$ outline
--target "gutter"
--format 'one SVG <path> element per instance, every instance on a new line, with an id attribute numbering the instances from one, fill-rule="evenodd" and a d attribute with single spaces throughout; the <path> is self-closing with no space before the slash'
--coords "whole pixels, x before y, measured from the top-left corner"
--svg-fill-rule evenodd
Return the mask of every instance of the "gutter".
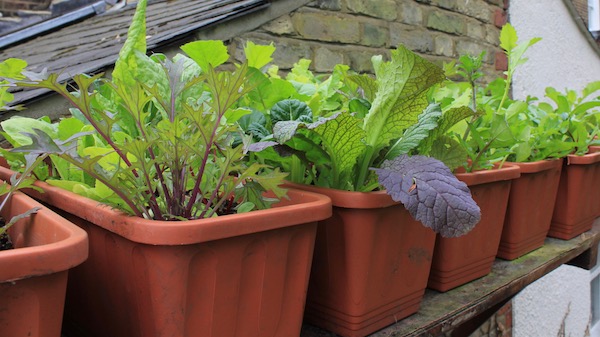
<path id="1" fill-rule="evenodd" d="M 39 35 L 45 32 L 61 27 L 65 26 L 74 22 L 82 20 L 95 15 L 100 14 L 106 11 L 106 5 L 105 1 L 98 1 L 98 2 L 64 14 L 60 16 L 42 22 L 6 35 L 1 37 L 0 38 L 0 49 L 4 48 L 22 41 Z"/>

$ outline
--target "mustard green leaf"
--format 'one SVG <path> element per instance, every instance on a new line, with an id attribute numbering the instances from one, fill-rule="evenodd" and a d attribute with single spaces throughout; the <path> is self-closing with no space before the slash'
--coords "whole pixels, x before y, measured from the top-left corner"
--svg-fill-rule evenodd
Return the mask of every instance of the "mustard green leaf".
<path id="1" fill-rule="evenodd" d="M 313 129 L 321 136 L 323 145 L 326 151 L 330 156 L 333 169 L 333 179 L 350 174 L 359 157 L 364 152 L 365 148 L 364 140 L 365 136 L 365 131 L 360 127 L 361 120 L 347 113 L 340 113 L 337 117 L 329 120 Z"/>
<path id="2" fill-rule="evenodd" d="M 373 147 L 376 152 L 389 144 L 391 140 L 399 138 L 406 128 L 418 121 L 418 116 L 428 105 L 426 91 L 435 84 L 441 82 L 444 78 L 444 71 L 432 63 L 415 54 L 403 46 L 391 52 L 391 58 L 390 62 L 384 62 L 377 58 L 373 59 L 379 89 L 368 113 L 364 119 L 363 128 L 366 133 L 366 144 Z"/>

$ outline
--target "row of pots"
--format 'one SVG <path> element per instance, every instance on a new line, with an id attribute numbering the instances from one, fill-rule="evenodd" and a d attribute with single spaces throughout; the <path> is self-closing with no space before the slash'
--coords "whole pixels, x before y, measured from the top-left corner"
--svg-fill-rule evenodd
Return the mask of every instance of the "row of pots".
<path id="1" fill-rule="evenodd" d="M 439 236 L 413 219 L 401 204 L 396 203 L 384 192 L 361 193 L 290 184 L 289 199 L 272 209 L 210 219 L 178 222 L 165 222 L 129 217 L 91 200 L 43 183 L 37 183 L 45 192 L 26 192 L 50 207 L 14 226 L 10 233 L 19 247 L 29 247 L 2 253 L 0 275 L 6 276 L 0 285 L 0 298 L 15 299 L 0 302 L 0 330 L 11 336 L 58 337 L 62 330 L 78 337 L 133 337 L 210 336 L 298 336 L 303 320 L 343 336 L 365 336 L 418 311 L 426 287 L 444 292 L 488 274 L 496 257 L 512 260 L 540 247 L 547 236 L 570 239 L 591 228 L 592 221 L 600 215 L 600 149 L 592 149 L 588 155 L 535 163 L 506 164 L 501 169 L 455 174 L 468 185 L 482 212 L 482 221 L 468 235 L 450 239 Z M 52 297 L 53 307 L 29 285 L 35 275 L 43 275 L 57 291 Z M 38 203 L 21 194 L 15 197 L 11 204 Z M 7 180 L 13 172 L 0 166 L 0 179 Z M 23 261 L 28 250 L 34 255 L 38 264 Z M 65 228 L 52 224 L 61 216 L 68 221 Z M 38 318 L 25 318 L 24 312 L 39 312 Z M 42 246 L 52 247 L 52 253 L 39 253 Z M 15 305 L 19 298 L 25 299 L 25 306 Z M 64 327 L 61 327 L 65 290 Z M 52 267 L 50 260 L 60 262 L 58 267 Z M 67 257 L 57 257 L 62 249 Z M 20 266 L 29 266 L 31 270 L 21 270 Z M 39 234 L 38 229 L 51 235 Z"/>

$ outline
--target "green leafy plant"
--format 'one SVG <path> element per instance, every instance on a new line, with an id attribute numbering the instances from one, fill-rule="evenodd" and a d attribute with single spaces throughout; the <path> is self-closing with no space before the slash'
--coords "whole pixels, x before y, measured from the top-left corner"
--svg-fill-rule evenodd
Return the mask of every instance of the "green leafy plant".
<path id="1" fill-rule="evenodd" d="M 36 180 L 31 177 L 31 172 L 44 160 L 46 156 L 30 155 L 26 157 L 26 164 L 23 174 L 14 173 L 10 178 L 10 182 L 0 181 L 0 196 L 4 196 L 0 205 L 0 211 L 2 211 L 14 193 L 21 188 L 35 188 L 32 183 Z M 10 238 L 7 231 L 18 221 L 31 215 L 36 213 L 40 208 L 36 207 L 26 211 L 26 212 L 12 216 L 10 219 L 3 219 L 3 224 L 0 228 L 0 250 L 5 250 L 13 248 Z"/>
<path id="2" fill-rule="evenodd" d="M 249 164 L 244 160 L 246 153 L 242 144 L 234 145 L 235 120 L 251 111 L 237 107 L 237 102 L 252 90 L 249 79 L 253 71 L 249 62 L 259 63 L 265 58 L 259 54 L 265 49 L 256 47 L 249 61 L 236 65 L 232 71 L 220 68 L 230 58 L 222 41 L 195 41 L 181 47 L 188 56 L 179 54 L 170 59 L 160 54 L 146 56 L 145 10 L 147 2 L 142 0 L 138 4 L 128 35 L 110 79 L 99 76 L 74 75 L 72 84 L 59 83 L 57 74 L 24 72 L 20 75 L 5 71 L 0 75 L 16 86 L 48 89 L 61 95 L 73 105 L 72 116 L 54 124 L 45 119 L 36 120 L 21 118 L 10 119 L 2 123 L 5 138 L 14 146 L 14 152 L 28 154 L 50 154 L 51 167 L 34 171 L 35 176 L 53 184 L 96 199 L 140 217 L 161 220 L 178 220 L 202 218 L 269 207 L 276 199 L 285 196 L 285 190 L 279 187 L 285 174 L 258 163 Z M 20 166 L 18 153 L 5 156 L 16 166 Z M 272 192 L 271 198 L 264 195 L 266 191 Z"/>
<path id="3" fill-rule="evenodd" d="M 575 144 L 560 131 L 564 119 L 555 113 L 550 113 L 547 104 L 536 105 L 536 99 L 530 98 L 526 101 L 510 99 L 509 94 L 510 88 L 516 68 L 528 60 L 524 56 L 526 50 L 541 39 L 534 38 L 519 44 L 516 31 L 509 23 L 501 29 L 500 41 L 508 59 L 508 68 L 504 78 L 498 78 L 485 87 L 480 86 L 478 81 L 483 76 L 482 67 L 483 53 L 476 57 L 468 55 L 461 56 L 458 62 L 446 65 L 448 76 L 457 76 L 462 80 L 458 82 L 446 82 L 431 95 L 442 104 L 443 108 L 464 105 L 477 112 L 477 116 L 463 124 L 458 125 L 450 131 L 451 136 L 459 141 L 470 159 L 467 171 L 490 168 L 496 163 L 501 164 L 505 161 L 523 162 L 562 157 L 572 151 Z"/>
<path id="4" fill-rule="evenodd" d="M 309 72 L 307 62 L 299 62 L 287 78 L 289 91 L 276 103 L 261 106 L 266 112 L 261 112 L 259 103 L 254 113 L 241 119 L 244 130 L 256 140 L 247 148 L 255 153 L 256 160 L 278 163 L 290 172 L 290 179 L 294 182 L 345 190 L 367 192 L 383 187 L 397 201 L 401 201 L 416 219 L 445 236 L 459 236 L 469 231 L 479 220 L 479 210 L 465 184 L 457 180 L 448 167 L 434 158 L 418 155 L 420 149 L 426 152 L 447 146 L 443 133 L 456 122 L 472 114 L 470 109 L 458 108 L 443 115 L 439 105 L 430 105 L 427 94 L 431 87 L 444 79 L 443 70 L 401 46 L 391 52 L 391 61 L 384 61 L 382 56 L 372 57 L 376 78 L 352 73 L 346 66 L 338 65 L 329 77 L 324 79 Z M 273 78 L 265 75 L 260 78 L 265 88 L 281 81 L 279 77 Z"/>

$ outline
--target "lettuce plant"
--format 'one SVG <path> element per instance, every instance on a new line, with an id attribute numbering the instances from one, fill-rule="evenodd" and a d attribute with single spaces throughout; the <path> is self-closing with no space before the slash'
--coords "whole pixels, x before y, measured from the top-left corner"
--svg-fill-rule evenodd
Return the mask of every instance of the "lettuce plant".
<path id="1" fill-rule="evenodd" d="M 471 109 L 459 108 L 443 114 L 438 104 L 430 105 L 427 94 L 431 87 L 444 79 L 443 70 L 404 47 L 391 51 L 389 61 L 384 61 L 382 56 L 372 57 L 376 78 L 352 73 L 346 66 L 338 65 L 326 80 L 308 71 L 308 61 L 300 61 L 286 78 L 285 92 L 279 91 L 281 100 L 265 105 L 263 100 L 251 104 L 257 111 L 240 119 L 242 126 L 255 141 L 247 147 L 254 152 L 254 160 L 261 162 L 276 162 L 290 172 L 290 179 L 295 182 L 345 190 L 367 192 L 383 187 L 396 201 L 402 202 L 415 219 L 445 236 L 460 236 L 473 228 L 480 218 L 480 212 L 467 187 L 454 176 L 448 167 L 438 160 L 418 154 L 421 149 L 441 151 L 448 144 L 442 134 L 456 122 L 471 115 Z M 261 84 L 257 87 L 267 90 L 283 80 L 269 72 L 257 78 Z"/>
<path id="2" fill-rule="evenodd" d="M 54 124 L 45 119 L 38 120 L 15 118 L 3 122 L 4 136 L 16 147 L 10 152 L 3 152 L 9 161 L 15 162 L 21 154 L 50 154 L 51 167 L 34 171 L 37 178 L 45 178 L 50 183 L 96 199 L 140 217 L 161 220 L 178 220 L 204 218 L 270 206 L 274 199 L 265 197 L 263 192 L 270 191 L 277 197 L 283 197 L 286 191 L 278 187 L 286 175 L 276 170 L 270 170 L 260 163 L 246 164 L 243 145 L 234 145 L 235 119 L 251 111 L 237 107 L 238 100 L 252 90 L 249 79 L 252 71 L 248 61 L 235 65 L 233 71 L 220 68 L 229 58 L 226 46 L 220 41 L 197 41 L 181 46 L 187 56 L 179 54 L 170 59 L 163 55 L 146 56 L 145 8 L 147 2 L 142 0 L 138 4 L 128 35 L 110 79 L 101 76 L 74 75 L 72 84 L 57 83 L 58 74 L 23 72 L 18 75 L 5 71 L 1 74 L 16 86 L 48 89 L 61 95 L 72 104 L 71 117 Z M 252 55 L 254 64 L 261 61 L 260 52 Z"/>

